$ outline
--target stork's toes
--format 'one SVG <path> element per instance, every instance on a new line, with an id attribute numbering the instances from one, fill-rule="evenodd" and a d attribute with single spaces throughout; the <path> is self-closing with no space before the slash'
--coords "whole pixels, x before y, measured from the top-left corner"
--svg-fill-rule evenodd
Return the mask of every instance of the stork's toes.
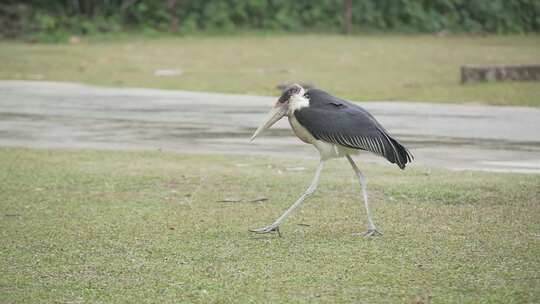
<path id="1" fill-rule="evenodd" d="M 361 235 L 361 236 L 366 238 L 369 237 L 377 236 L 381 236 L 384 234 L 375 229 L 368 229 L 366 232 L 362 233 L 358 233 L 352 234 L 356 236 Z"/>
<path id="2" fill-rule="evenodd" d="M 377 236 L 381 236 L 384 234 L 375 229 L 369 229 L 363 234 L 363 238 L 364 237 L 368 238 L 367 237 Z"/>
<path id="3" fill-rule="evenodd" d="M 275 232 L 281 237 L 281 234 L 278 225 L 271 225 L 266 227 L 257 229 L 249 229 L 250 233 L 251 232 L 262 234 L 270 233 Z"/>

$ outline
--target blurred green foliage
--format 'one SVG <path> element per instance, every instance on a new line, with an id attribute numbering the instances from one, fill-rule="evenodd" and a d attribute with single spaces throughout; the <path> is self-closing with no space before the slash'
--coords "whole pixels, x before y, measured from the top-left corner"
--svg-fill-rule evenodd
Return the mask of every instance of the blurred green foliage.
<path id="1" fill-rule="evenodd" d="M 114 32 L 136 29 L 153 32 L 176 31 L 183 33 L 190 33 L 199 31 L 226 32 L 249 29 L 299 32 L 303 31 L 318 32 L 338 32 L 342 30 L 344 21 L 343 17 L 344 1 L 339 0 L 143 0 L 3 0 L 0 6 L 0 33 L 5 38 L 32 37 L 36 38 Z M 441 31 L 460 32 L 519 33 L 540 31 L 540 0 L 353 0 L 352 11 L 352 22 L 354 31 L 424 32 L 437 32 Z"/>

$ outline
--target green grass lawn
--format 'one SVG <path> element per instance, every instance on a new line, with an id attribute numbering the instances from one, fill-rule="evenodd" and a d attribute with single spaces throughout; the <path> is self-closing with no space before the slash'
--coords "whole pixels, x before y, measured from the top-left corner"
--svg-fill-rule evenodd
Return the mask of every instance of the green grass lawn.
<path id="1" fill-rule="evenodd" d="M 29 44 L 14 42 L 2 42 L 0 49 L 0 79 L 31 79 L 79 82 L 111 86 L 124 86 L 273 95 L 277 94 L 276 85 L 287 81 L 308 81 L 341 96 L 355 100 L 398 100 L 540 106 L 540 85 L 536 83 L 496 83 L 461 85 L 459 81 L 460 66 L 464 64 L 519 64 L 540 63 L 540 36 L 454 36 L 450 37 L 371 35 L 349 37 L 334 35 L 243 35 L 230 37 L 173 37 L 149 38 L 145 36 L 122 36 L 117 39 L 90 39 L 75 45 L 63 44 Z M 183 75 L 174 77 L 154 77 L 154 71 L 158 69 L 182 69 Z"/>
<path id="2" fill-rule="evenodd" d="M 268 224 L 295 200 L 308 184 L 317 162 L 312 160 L 259 157 L 216 156 L 189 156 L 155 152 L 67 151 L 0 148 L 0 303 L 310 303 L 314 302 L 337 303 L 540 303 L 540 176 L 433 170 L 412 167 L 404 172 L 392 166 L 361 165 L 368 177 L 375 220 L 384 236 L 365 240 L 351 234 L 365 230 L 365 217 L 358 186 L 345 160 L 329 162 L 323 173 L 319 192 L 282 226 L 283 237 L 252 235 L 246 230 Z M 261 203 L 219 201 L 231 198 L 249 200 L 261 197 L 269 198 Z M 286 168 L 304 166 L 306 171 L 291 171 Z"/>

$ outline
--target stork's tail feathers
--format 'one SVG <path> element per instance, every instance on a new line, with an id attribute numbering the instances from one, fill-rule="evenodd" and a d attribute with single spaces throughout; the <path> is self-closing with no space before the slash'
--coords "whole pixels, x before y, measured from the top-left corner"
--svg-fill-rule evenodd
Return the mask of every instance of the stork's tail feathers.
<path id="1" fill-rule="evenodd" d="M 388 136 L 389 141 L 390 140 L 391 144 L 393 147 L 392 152 L 394 153 L 389 153 L 385 156 L 391 163 L 395 163 L 396 164 L 402 169 L 406 168 L 406 164 L 411 162 L 414 158 L 414 157 L 410 151 L 398 141 L 392 137 Z"/>

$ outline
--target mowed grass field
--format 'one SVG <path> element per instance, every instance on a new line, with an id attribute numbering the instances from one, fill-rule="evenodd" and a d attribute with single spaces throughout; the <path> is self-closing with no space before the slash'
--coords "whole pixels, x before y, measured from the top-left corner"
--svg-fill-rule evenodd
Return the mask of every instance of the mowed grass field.
<path id="1" fill-rule="evenodd" d="M 0 49 L 0 79 L 18 79 L 68 81 L 103 85 L 271 95 L 277 95 L 276 85 L 292 81 L 311 82 L 340 96 L 358 101 L 379 100 L 394 100 L 536 106 L 540 106 L 540 86 L 537 82 L 515 83 L 460 84 L 460 66 L 467 64 L 490 65 L 517 64 L 540 64 L 540 35 L 514 36 L 451 36 L 447 37 L 423 36 L 379 36 L 299 35 L 259 35 L 255 34 L 229 37 L 168 37 L 154 38 L 132 35 L 85 40 L 77 44 L 30 44 L 2 41 Z M 181 70 L 182 75 L 170 77 L 155 77 L 154 72 L 161 69 Z"/>
<path id="2" fill-rule="evenodd" d="M 540 175 L 457 172 L 413 167 L 403 171 L 391 166 L 361 165 L 368 177 L 374 219 L 385 236 L 367 239 L 352 235 L 365 229 L 365 215 L 357 182 L 345 160 L 330 161 L 323 173 L 319 192 L 282 226 L 283 237 L 254 235 L 246 231 L 269 223 L 293 202 L 310 181 L 317 161 L 309 160 L 261 157 L 213 156 L 194 156 L 155 152 L 39 150 L 0 148 L 0 303 L 399 303 L 539 303 L 540 297 Z M 256 203 L 247 201 L 263 197 L 269 200 Z M 287 170 L 292 167 L 306 167 L 305 171 Z"/>

